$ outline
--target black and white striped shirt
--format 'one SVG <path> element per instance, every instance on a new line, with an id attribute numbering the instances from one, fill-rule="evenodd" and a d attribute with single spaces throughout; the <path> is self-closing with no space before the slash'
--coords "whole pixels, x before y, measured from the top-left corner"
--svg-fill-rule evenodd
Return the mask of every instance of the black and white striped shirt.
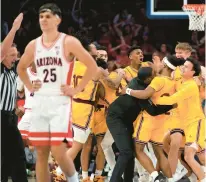
<path id="1" fill-rule="evenodd" d="M 1 62 L 1 79 L 0 77 L 1 83 L 1 110 L 4 111 L 12 111 L 14 110 L 16 105 L 17 92 L 17 88 L 16 77 L 17 79 L 16 69 L 14 68 L 10 69 L 6 68 Z"/>

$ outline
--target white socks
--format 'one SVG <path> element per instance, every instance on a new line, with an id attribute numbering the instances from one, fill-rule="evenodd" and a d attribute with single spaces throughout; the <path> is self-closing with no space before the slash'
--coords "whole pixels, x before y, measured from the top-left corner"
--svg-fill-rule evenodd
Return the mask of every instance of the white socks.
<path id="1" fill-rule="evenodd" d="M 76 171 L 75 174 L 73 176 L 69 177 L 67 177 L 68 182 L 79 182 L 78 175 L 78 173 Z"/>
<path id="2" fill-rule="evenodd" d="M 172 178 L 168 178 L 168 182 L 174 182 L 174 179 Z"/>
<path id="3" fill-rule="evenodd" d="M 148 152 L 148 150 L 146 146 L 145 145 L 144 151 L 151 160 L 154 166 L 156 167 L 157 163 L 157 159 L 154 153 L 154 151 L 151 143 L 147 143 L 149 150 Z"/>
<path id="4" fill-rule="evenodd" d="M 177 169 L 175 170 L 180 169 L 182 169 L 184 167 L 178 158 Z"/>
<path id="5" fill-rule="evenodd" d="M 104 149 L 103 150 L 105 157 L 106 160 L 111 170 L 113 170 L 115 166 L 116 162 L 115 157 L 115 155 L 113 151 L 112 147 L 108 147 L 110 148 Z"/>
<path id="6" fill-rule="evenodd" d="M 143 166 L 139 163 L 139 162 L 135 157 L 135 165 L 137 168 L 137 172 L 138 172 L 140 176 L 146 171 Z"/>
<path id="7" fill-rule="evenodd" d="M 153 180 L 153 182 L 155 178 L 159 175 L 157 171 L 155 171 L 151 173 L 150 176 L 151 176 Z"/>
<path id="8" fill-rule="evenodd" d="M 195 174 L 193 173 L 188 177 L 189 179 L 189 180 L 193 182 L 193 181 L 197 181 L 197 178 Z"/>
<path id="9" fill-rule="evenodd" d="M 84 179 L 88 178 L 88 171 L 82 171 L 82 178 Z"/>
<path id="10" fill-rule="evenodd" d="M 101 144 L 105 157 L 106 160 L 109 165 L 110 169 L 113 170 L 116 163 L 115 156 L 114 151 L 113 153 L 112 145 L 114 141 L 114 140 L 109 130 L 107 130 L 107 131 L 101 143 Z"/>
<path id="11" fill-rule="evenodd" d="M 101 176 L 102 174 L 102 170 L 96 170 L 95 172 L 95 176 Z"/>

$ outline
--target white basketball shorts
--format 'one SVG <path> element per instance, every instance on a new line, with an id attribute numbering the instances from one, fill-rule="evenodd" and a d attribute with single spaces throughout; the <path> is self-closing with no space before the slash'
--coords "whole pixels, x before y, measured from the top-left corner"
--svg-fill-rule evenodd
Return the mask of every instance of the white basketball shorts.
<path id="1" fill-rule="evenodd" d="M 79 128 L 73 125 L 73 129 L 74 135 L 73 140 L 83 144 L 86 143 L 87 140 L 90 133 L 91 133 L 91 129 L 89 128 L 85 129 Z"/>
<path id="2" fill-rule="evenodd" d="M 25 109 L 25 112 L 23 116 L 19 122 L 18 124 L 18 128 L 20 131 L 21 135 L 23 139 L 27 139 L 28 138 L 29 128 L 30 130 L 31 116 L 31 109 Z"/>
<path id="3" fill-rule="evenodd" d="M 32 111 L 31 118 L 31 124 L 29 132 L 29 139 L 34 146 L 46 146 L 57 145 L 61 144 L 63 140 L 67 140 L 69 146 L 71 146 L 73 139 L 72 133 L 71 116 L 71 97 L 61 96 L 48 96 L 34 95 Z"/>

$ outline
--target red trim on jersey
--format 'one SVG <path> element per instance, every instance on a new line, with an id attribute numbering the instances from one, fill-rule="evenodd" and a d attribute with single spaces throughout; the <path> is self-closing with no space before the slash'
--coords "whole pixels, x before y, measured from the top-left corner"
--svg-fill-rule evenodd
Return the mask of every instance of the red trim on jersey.
<path id="1" fill-rule="evenodd" d="M 64 47 L 65 39 L 70 36 L 65 34 L 65 36 L 62 42 L 62 53 L 63 57 L 67 62 L 68 60 L 68 64 L 69 63 L 75 60 L 75 57 L 72 58 L 72 60 L 69 60 L 66 55 L 65 52 L 65 45 Z"/>
<path id="2" fill-rule="evenodd" d="M 52 44 L 52 45 L 48 47 L 44 45 L 43 40 L 43 36 L 41 36 L 41 43 L 44 48 L 48 50 L 49 50 L 54 46 L 61 36 L 62 34 L 60 31 L 59 34 L 55 40 Z"/>
<path id="3" fill-rule="evenodd" d="M 28 137 L 28 135 L 29 131 L 23 130 L 19 130 L 21 134 L 22 138 L 23 139 L 27 139 Z"/>
<path id="4" fill-rule="evenodd" d="M 33 147 L 34 146 L 50 146 L 50 140 L 43 140 L 37 141 L 31 140 L 29 139 Z"/>
<path id="5" fill-rule="evenodd" d="M 23 140 L 27 140 L 28 139 L 28 135 L 22 135 L 21 133 L 21 136 Z"/>
<path id="6" fill-rule="evenodd" d="M 67 139 L 69 139 L 67 145 L 68 148 L 71 148 L 73 143 L 73 135 L 72 122 L 71 118 L 72 106 L 72 99 L 70 103 L 70 108 L 69 119 L 68 130 Z M 71 138 L 72 141 L 70 141 Z"/>
<path id="7" fill-rule="evenodd" d="M 52 140 L 52 138 L 49 138 L 45 140 L 45 138 L 40 139 L 42 138 L 39 135 L 38 139 L 39 138 L 38 140 L 31 138 L 29 138 L 29 140 L 33 146 L 46 146 L 59 145 L 64 141 L 62 140 L 66 139 L 68 143 L 67 146 L 70 147 L 71 147 L 73 142 L 70 140 L 73 140 L 73 138 L 68 137 L 68 133 L 64 133 L 61 137 L 58 137 L 60 138 L 56 140 Z"/>
<path id="8" fill-rule="evenodd" d="M 68 128 L 67 132 L 29 132 L 29 137 L 30 137 L 32 141 L 36 140 L 40 141 L 42 137 L 42 140 L 45 140 L 45 138 L 48 138 L 48 140 L 52 140 L 53 142 L 52 138 L 60 138 L 61 141 L 63 141 L 63 139 L 72 139 L 73 137 L 72 138 L 72 133 L 71 122 L 68 123 Z M 39 139 L 34 139 L 34 138 L 38 138 Z"/>
<path id="9" fill-rule="evenodd" d="M 68 66 L 70 66 L 67 76 L 67 85 L 71 85 L 71 81 L 73 73 L 74 65 L 74 61 L 75 63 L 74 59 L 71 63 L 70 61 L 70 65 Z"/>
<path id="10" fill-rule="evenodd" d="M 37 76 L 37 73 L 33 72 L 31 67 L 29 67 L 29 70 L 32 75 Z"/>
<path id="11" fill-rule="evenodd" d="M 70 60 L 68 60 L 67 56 L 66 58 L 65 49 L 65 45 L 64 47 L 65 40 L 67 36 L 68 35 L 65 35 L 63 40 L 62 43 L 62 53 L 63 57 L 66 61 L 70 62 Z"/>
<path id="12" fill-rule="evenodd" d="M 47 137 L 50 138 L 50 133 L 48 132 L 30 132 L 29 135 L 29 137 L 36 137 L 43 138 Z"/>
<path id="13" fill-rule="evenodd" d="M 51 132 L 50 134 L 50 138 L 53 137 L 63 137 L 67 138 L 68 133 L 66 132 L 67 133 L 63 132 Z"/>
<path id="14" fill-rule="evenodd" d="M 51 146 L 58 145 L 62 144 L 63 141 L 61 140 L 59 141 L 51 141 L 50 144 Z"/>

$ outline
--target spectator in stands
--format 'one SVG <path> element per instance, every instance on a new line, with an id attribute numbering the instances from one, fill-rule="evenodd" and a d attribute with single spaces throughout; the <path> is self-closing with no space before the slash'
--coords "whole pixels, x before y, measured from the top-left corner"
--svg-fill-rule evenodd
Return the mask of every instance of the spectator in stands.
<path id="1" fill-rule="evenodd" d="M 125 10 L 121 10 L 120 13 L 117 14 L 114 18 L 113 22 L 114 24 L 121 23 L 121 26 L 123 26 L 130 23 L 132 16 L 132 15 L 128 13 L 127 9 L 123 9 Z"/>
<path id="2" fill-rule="evenodd" d="M 170 55 L 170 51 L 168 45 L 163 43 L 162 45 L 161 43 L 160 52 L 161 53 L 163 57 Z"/>
<path id="3" fill-rule="evenodd" d="M 149 36 L 146 32 L 146 34 L 144 34 L 142 38 L 143 38 L 143 44 L 141 46 L 142 52 L 143 50 L 144 55 L 152 55 L 152 54 L 154 51 L 155 50 L 153 46 L 150 42 Z"/>

